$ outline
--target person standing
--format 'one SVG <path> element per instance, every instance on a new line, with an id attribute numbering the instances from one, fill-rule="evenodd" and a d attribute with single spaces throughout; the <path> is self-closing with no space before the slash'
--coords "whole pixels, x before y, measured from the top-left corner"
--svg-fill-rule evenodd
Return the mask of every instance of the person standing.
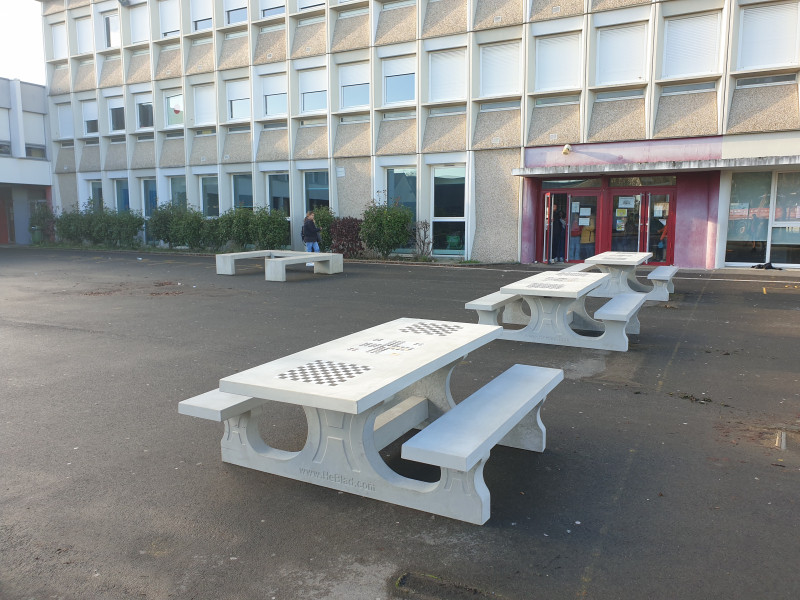
<path id="1" fill-rule="evenodd" d="M 565 239 L 566 225 L 563 214 L 559 208 L 554 211 L 552 230 L 552 236 L 551 263 L 563 263 L 565 251 Z"/>
<path id="2" fill-rule="evenodd" d="M 320 233 L 321 229 L 316 225 L 313 211 L 308 211 L 304 220 L 301 233 L 303 242 L 305 243 L 307 252 L 320 252 L 319 244 L 320 238 Z M 314 262 L 310 262 L 305 264 L 308 266 L 313 266 Z"/>
<path id="3" fill-rule="evenodd" d="M 589 224 L 582 226 L 580 239 L 581 245 L 581 258 L 584 259 L 593 256 L 595 252 L 595 218 L 593 215 L 589 217 Z"/>

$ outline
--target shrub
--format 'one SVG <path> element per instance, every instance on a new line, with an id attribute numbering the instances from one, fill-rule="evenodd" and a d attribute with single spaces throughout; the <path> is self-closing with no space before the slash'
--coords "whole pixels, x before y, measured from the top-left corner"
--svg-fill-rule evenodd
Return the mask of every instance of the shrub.
<path id="1" fill-rule="evenodd" d="M 341 253 L 346 258 L 352 258 L 360 256 L 364 250 L 364 246 L 360 236 L 360 232 L 362 220 L 354 217 L 338 217 L 333 220 L 330 227 L 331 241 L 331 252 Z"/>
<path id="2" fill-rule="evenodd" d="M 50 206 L 45 202 L 36 202 L 32 208 L 29 220 L 29 224 L 32 229 L 34 228 L 42 232 L 43 241 L 52 241 L 54 234 L 56 218 Z"/>
<path id="3" fill-rule="evenodd" d="M 181 211 L 178 219 L 174 222 L 176 245 L 187 246 L 194 250 L 199 250 L 205 248 L 205 219 L 201 211 L 189 207 Z"/>
<path id="4" fill-rule="evenodd" d="M 260 249 L 277 249 L 290 245 L 290 223 L 288 222 L 286 213 L 280 210 L 275 210 L 271 211 L 265 207 L 255 209 L 253 221 L 253 236 L 256 247 Z"/>
<path id="5" fill-rule="evenodd" d="M 84 233 L 86 222 L 81 212 L 76 210 L 62 213 L 55 218 L 55 231 L 57 238 L 62 241 L 74 244 L 82 244 L 85 237 Z"/>
<path id="6" fill-rule="evenodd" d="M 245 248 L 247 245 L 254 244 L 254 214 L 252 209 L 248 208 L 236 208 L 227 212 L 231 214 L 229 234 L 229 240 L 241 248 Z"/>
<path id="7" fill-rule="evenodd" d="M 399 204 L 379 204 L 374 199 L 364 212 L 360 236 L 367 249 L 374 250 L 385 259 L 396 249 L 408 244 L 413 215 L 410 209 Z"/>
<path id="8" fill-rule="evenodd" d="M 182 218 L 185 209 L 171 203 L 156 206 L 147 222 L 146 229 L 146 233 L 147 241 L 161 241 L 167 244 L 171 248 L 175 245 L 182 245 L 181 241 L 175 238 L 180 237 L 180 225 L 178 221 Z"/>
<path id="9" fill-rule="evenodd" d="M 419 221 L 414 224 L 414 259 L 422 261 L 431 260 L 432 248 L 431 228 L 429 221 Z"/>
<path id="10" fill-rule="evenodd" d="M 331 236 L 331 225 L 336 217 L 329 207 L 323 206 L 319 206 L 314 209 L 316 226 L 321 229 L 320 234 L 321 239 L 320 246 L 320 252 L 327 252 L 331 251 L 331 245 L 332 241 Z"/>
<path id="11" fill-rule="evenodd" d="M 111 212 L 107 212 L 109 225 L 109 235 L 107 242 L 109 245 L 123 248 L 135 248 L 142 244 L 139 235 L 143 230 L 145 221 L 141 213 L 134 211 Z"/>

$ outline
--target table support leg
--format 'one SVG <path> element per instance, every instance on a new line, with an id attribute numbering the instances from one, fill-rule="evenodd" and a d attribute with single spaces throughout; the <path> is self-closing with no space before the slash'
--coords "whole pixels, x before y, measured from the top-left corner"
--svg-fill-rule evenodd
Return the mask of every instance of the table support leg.
<path id="1" fill-rule="evenodd" d="M 611 298 L 620 293 L 640 292 L 647 293 L 653 290 L 653 286 L 642 284 L 636 277 L 636 266 L 622 265 L 605 265 L 597 264 L 596 267 L 602 272 L 611 275 L 601 285 L 590 291 L 588 295 L 592 297 L 600 297 Z"/>
<path id="2" fill-rule="evenodd" d="M 490 495 L 483 478 L 483 468 L 488 456 L 483 458 L 466 473 L 443 468 L 440 480 L 434 483 L 424 482 L 404 477 L 391 470 L 381 458 L 374 442 L 373 433 L 375 419 L 383 407 L 379 405 L 357 415 L 347 414 L 334 411 L 304 407 L 308 423 L 308 435 L 304 448 L 298 452 L 289 452 L 270 447 L 260 436 L 256 421 L 257 409 L 227 420 L 221 445 L 223 461 L 261 471 L 476 524 L 481 524 L 488 520 L 490 512 Z"/>

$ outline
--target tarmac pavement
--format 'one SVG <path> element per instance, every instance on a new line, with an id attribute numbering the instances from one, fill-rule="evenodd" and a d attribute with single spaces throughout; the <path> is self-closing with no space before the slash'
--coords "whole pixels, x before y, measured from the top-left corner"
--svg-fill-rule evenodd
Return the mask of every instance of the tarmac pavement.
<path id="1" fill-rule="evenodd" d="M 352 600 L 499 598 L 510 600 L 559 599 L 796 599 L 800 593 L 800 271 L 723 270 L 679 272 L 670 302 L 649 302 L 640 312 L 641 331 L 626 353 L 496 341 L 469 355 L 454 371 L 451 388 L 459 400 L 516 362 L 565 369 L 565 380 L 549 396 L 542 413 L 549 445 L 542 455 L 497 447 L 484 470 L 492 501 L 490 520 L 481 527 L 220 462 L 221 424 L 178 415 L 177 402 L 216 387 L 221 377 L 401 316 L 477 322 L 464 303 L 549 266 L 538 265 L 450 266 L 346 262 L 342 275 L 315 275 L 306 267 L 289 268 L 287 283 L 264 281 L 262 261 L 238 262 L 236 276 L 216 276 L 213 256 L 4 247 L 0 249 L 0 535 L 0 598 L 4 600 L 53 599 Z M 274 403 L 259 422 L 264 439 L 289 451 L 302 448 L 307 428 L 300 408 Z M 400 472 L 416 468 L 399 460 L 399 443 L 386 450 L 386 461 Z"/>

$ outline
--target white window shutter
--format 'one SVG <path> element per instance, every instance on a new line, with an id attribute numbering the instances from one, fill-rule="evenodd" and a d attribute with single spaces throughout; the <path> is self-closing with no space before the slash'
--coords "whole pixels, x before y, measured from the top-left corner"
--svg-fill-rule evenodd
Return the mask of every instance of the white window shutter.
<path id="1" fill-rule="evenodd" d="M 327 82 L 325 69 L 315 69 L 311 70 L 300 71 L 298 74 L 298 78 L 299 90 L 301 94 L 309 92 L 322 91 L 327 91 Z"/>
<path id="2" fill-rule="evenodd" d="M 26 143 L 41 145 L 46 145 L 44 117 L 42 114 L 24 111 L 23 116 L 24 138 Z"/>
<path id="3" fill-rule="evenodd" d="M 212 124 L 216 122 L 216 103 L 214 87 L 209 84 L 204 86 L 198 86 L 194 88 L 195 116 L 195 124 Z"/>
<path id="4" fill-rule="evenodd" d="M 57 104 L 58 130 L 58 137 L 62 139 L 74 137 L 73 113 L 70 104 Z"/>
<path id="5" fill-rule="evenodd" d="M 719 53 L 720 13 L 714 13 L 697 16 L 670 19 L 666 20 L 662 77 L 666 78 L 714 73 L 719 70 Z"/>
<path id="6" fill-rule="evenodd" d="M 598 85 L 644 81 L 645 77 L 646 41 L 646 24 L 640 24 L 606 28 L 598 30 L 597 43 L 597 69 L 596 73 Z"/>
<path id="7" fill-rule="evenodd" d="M 226 12 L 232 10 L 244 8 L 247 8 L 247 0 L 225 0 L 224 5 L 224 9 Z"/>
<path id="8" fill-rule="evenodd" d="M 149 5 L 145 4 L 132 7 L 129 14 L 130 19 L 131 39 L 131 43 L 136 43 L 150 40 L 150 32 L 148 6 Z"/>
<path id="9" fill-rule="evenodd" d="M 11 138 L 10 133 L 10 113 L 9 109 L 4 108 L 0 107 L 0 140 L 5 141 L 10 141 Z"/>
<path id="10" fill-rule="evenodd" d="M 520 93 L 520 76 L 519 72 L 520 56 L 520 42 L 481 46 L 481 81 L 480 92 L 481 96 L 515 95 Z"/>
<path id="11" fill-rule="evenodd" d="M 180 13 L 178 0 L 159 0 L 160 31 L 163 33 L 180 30 Z"/>
<path id="12" fill-rule="evenodd" d="M 798 2 L 787 3 L 747 8 L 742 8 L 738 68 L 740 70 L 798 63 Z"/>
<path id="13" fill-rule="evenodd" d="M 67 40 L 66 31 L 66 27 L 64 23 L 59 23 L 52 26 L 51 30 L 52 36 L 53 59 L 67 58 L 68 54 Z"/>
<path id="14" fill-rule="evenodd" d="M 211 19 L 213 16 L 213 0 L 191 0 L 191 20 L 194 21 L 207 19 Z"/>
<path id="15" fill-rule="evenodd" d="M 414 74 L 416 71 L 416 58 L 412 56 L 411 57 L 407 57 L 391 59 L 385 59 L 383 62 L 383 71 L 384 77 L 394 76 L 404 74 Z"/>
<path id="16" fill-rule="evenodd" d="M 262 90 L 264 95 L 284 94 L 287 93 L 287 81 L 286 74 L 278 74 L 274 75 L 262 76 Z"/>
<path id="17" fill-rule="evenodd" d="M 581 88 L 581 65 L 582 53 L 580 32 L 536 39 L 536 54 L 535 89 L 538 91 L 567 89 Z"/>
<path id="18" fill-rule="evenodd" d="M 369 63 L 343 64 L 339 69 L 339 76 L 340 86 L 348 86 L 369 83 Z"/>
<path id="19" fill-rule="evenodd" d="M 447 100 L 462 99 L 466 97 L 466 49 L 456 49 L 430 53 L 430 85 L 429 89 L 430 101 L 434 102 Z"/>
<path id="20" fill-rule="evenodd" d="M 82 54 L 92 51 L 93 47 L 92 34 L 92 25 L 91 18 L 83 18 L 75 21 L 78 53 Z"/>
<path id="21" fill-rule="evenodd" d="M 249 86 L 249 80 L 235 80 L 233 81 L 228 81 L 226 84 L 227 97 L 228 101 L 242 99 L 247 99 L 250 97 Z"/>

